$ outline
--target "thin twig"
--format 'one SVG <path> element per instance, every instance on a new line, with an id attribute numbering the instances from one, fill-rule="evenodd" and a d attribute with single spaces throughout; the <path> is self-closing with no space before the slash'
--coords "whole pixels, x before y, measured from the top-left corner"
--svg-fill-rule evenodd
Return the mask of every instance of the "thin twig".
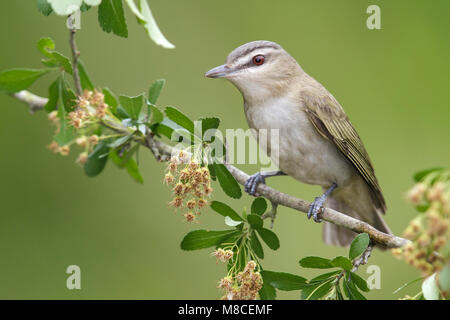
<path id="1" fill-rule="evenodd" d="M 379 244 L 385 248 L 397 248 L 402 247 L 411 241 L 397 236 L 384 233 L 376 229 L 367 223 L 354 218 L 330 208 L 324 208 L 319 215 L 321 219 L 346 228 L 358 233 L 367 233 L 374 243 Z M 307 214 L 310 204 L 306 201 L 281 192 L 270 187 L 264 184 L 259 184 L 256 189 L 258 194 L 273 202 L 296 210 Z M 147 135 L 146 139 L 140 143 L 151 150 L 157 160 L 163 161 L 169 159 L 174 152 L 174 148 L 153 137 L 153 135 Z M 46 103 L 47 99 L 32 94 L 27 91 L 22 91 L 12 96 L 23 102 L 33 106 L 34 111 L 42 109 Z M 229 171 L 240 184 L 243 186 L 249 177 L 246 173 L 227 163 L 226 165 Z"/>
<path id="2" fill-rule="evenodd" d="M 74 26 L 70 31 L 70 45 L 72 54 L 73 68 L 73 76 L 77 95 L 79 96 L 82 94 L 82 90 L 80 78 L 78 68 L 78 59 L 80 55 L 80 53 L 77 49 L 76 41 L 75 40 L 76 29 Z M 71 16 L 69 16 L 69 19 L 71 19 Z"/>

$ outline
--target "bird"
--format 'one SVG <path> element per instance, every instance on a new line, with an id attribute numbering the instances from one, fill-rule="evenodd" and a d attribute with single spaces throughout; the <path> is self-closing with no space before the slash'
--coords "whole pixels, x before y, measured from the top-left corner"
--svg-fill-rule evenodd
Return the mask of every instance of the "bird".
<path id="1" fill-rule="evenodd" d="M 380 231 L 389 234 L 393 234 L 381 216 L 388 210 L 371 161 L 362 141 L 341 105 L 323 85 L 306 73 L 295 59 L 277 43 L 263 40 L 243 44 L 232 51 L 226 58 L 226 63 L 207 71 L 205 76 L 209 78 L 223 78 L 230 81 L 241 93 L 244 103 L 244 111 L 248 124 L 257 140 L 259 130 L 279 130 L 279 142 L 277 146 L 271 144 L 269 139 L 259 139 L 260 147 L 267 152 L 279 170 L 270 172 L 257 172 L 245 182 L 245 191 L 255 197 L 257 184 L 265 183 L 266 178 L 273 176 L 287 175 L 303 183 L 322 187 L 323 194 L 314 199 L 307 214 L 308 219 L 312 217 L 315 222 L 321 222 L 320 213 L 323 207 L 328 207 L 368 223 Z M 357 234 L 349 229 L 324 221 L 323 240 L 325 244 L 345 247 L 349 245 Z"/>

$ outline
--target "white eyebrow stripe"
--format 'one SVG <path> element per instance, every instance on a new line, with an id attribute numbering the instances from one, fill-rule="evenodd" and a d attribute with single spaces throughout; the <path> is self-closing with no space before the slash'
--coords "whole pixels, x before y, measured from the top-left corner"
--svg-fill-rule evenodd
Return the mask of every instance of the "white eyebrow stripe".
<path id="1" fill-rule="evenodd" d="M 259 55 L 264 55 L 264 56 L 274 52 L 279 51 L 279 49 L 271 48 L 264 48 L 258 49 L 258 48 L 254 50 L 234 61 L 231 66 L 234 68 L 234 67 L 238 67 L 247 64 L 254 56 Z"/>

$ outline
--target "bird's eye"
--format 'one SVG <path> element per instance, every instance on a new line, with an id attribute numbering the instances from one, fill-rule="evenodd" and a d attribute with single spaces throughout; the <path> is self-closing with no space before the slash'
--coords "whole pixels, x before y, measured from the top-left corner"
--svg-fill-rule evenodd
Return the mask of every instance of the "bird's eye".
<path id="1" fill-rule="evenodd" d="M 262 65 L 264 63 L 265 57 L 262 55 L 258 55 L 254 57 L 253 58 L 252 60 L 255 65 Z"/>

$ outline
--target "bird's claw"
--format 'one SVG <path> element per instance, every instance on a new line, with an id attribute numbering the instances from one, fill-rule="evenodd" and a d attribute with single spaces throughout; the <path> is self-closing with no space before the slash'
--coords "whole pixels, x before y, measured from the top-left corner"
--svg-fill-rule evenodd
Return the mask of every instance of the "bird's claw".
<path id="1" fill-rule="evenodd" d="M 319 214 L 323 208 L 323 205 L 326 199 L 326 197 L 322 196 L 318 197 L 316 197 L 314 201 L 311 204 L 307 215 L 308 219 L 310 219 L 312 215 L 314 221 L 318 223 L 322 221 L 323 220 L 319 218 Z"/>
<path id="2" fill-rule="evenodd" d="M 261 183 L 265 184 L 265 180 L 264 176 L 260 173 L 258 172 L 249 177 L 245 183 L 245 192 L 246 192 L 251 195 L 254 196 L 256 195 L 256 187 Z"/>

